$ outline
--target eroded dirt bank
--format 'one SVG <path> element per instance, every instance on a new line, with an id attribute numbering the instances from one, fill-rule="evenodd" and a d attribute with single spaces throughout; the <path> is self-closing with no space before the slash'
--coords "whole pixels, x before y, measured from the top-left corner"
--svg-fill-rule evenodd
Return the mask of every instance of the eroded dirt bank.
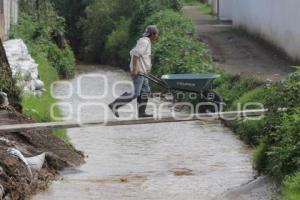
<path id="1" fill-rule="evenodd" d="M 77 151 L 70 145 L 68 145 L 56 137 L 48 130 L 44 130 L 40 131 L 27 131 L 11 133 L 0 131 L 0 199 L 10 200 L 29 199 L 34 194 L 41 190 L 45 190 L 50 182 L 58 177 L 58 171 L 68 167 L 79 165 L 83 163 L 83 154 Z M 8 148 L 14 148 L 18 150 L 26 157 L 31 157 L 46 152 L 45 162 L 42 169 L 37 173 L 33 173 L 32 177 L 25 164 L 22 160 L 8 152 Z M 31 123 L 33 120 L 19 113 L 12 107 L 2 107 L 0 110 L 0 125 L 22 123 Z"/>

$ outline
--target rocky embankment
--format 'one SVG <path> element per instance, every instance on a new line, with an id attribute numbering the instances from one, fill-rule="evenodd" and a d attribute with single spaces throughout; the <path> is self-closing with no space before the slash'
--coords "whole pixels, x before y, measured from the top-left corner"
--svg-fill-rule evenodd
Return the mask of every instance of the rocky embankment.
<path id="1" fill-rule="evenodd" d="M 23 92 L 28 93 L 32 93 L 36 95 L 41 95 L 44 87 L 44 83 L 39 79 L 38 65 L 35 61 L 31 56 L 26 45 L 22 39 L 11 39 L 13 40 L 8 40 L 3 43 L 3 47 L 4 47 L 6 54 L 13 76 L 17 78 L 17 85 L 21 88 Z"/>
<path id="2" fill-rule="evenodd" d="M 70 145 L 66 144 L 61 140 L 52 134 L 50 130 L 36 130 L 32 131 L 26 131 L 10 133 L 0 131 L 0 200 L 29 199 L 31 195 L 39 191 L 46 189 L 49 183 L 59 177 L 59 171 L 67 167 L 71 167 L 79 165 L 84 162 L 84 157 L 82 153 L 77 151 Z M 6 124 L 13 124 L 30 123 L 34 122 L 31 118 L 27 117 L 16 111 L 13 107 L 7 106 L 0 106 L 0 126 Z M 39 160 L 42 164 L 40 169 L 36 169 L 38 168 L 30 163 L 37 159 L 41 159 L 42 156 L 46 160 Z"/>

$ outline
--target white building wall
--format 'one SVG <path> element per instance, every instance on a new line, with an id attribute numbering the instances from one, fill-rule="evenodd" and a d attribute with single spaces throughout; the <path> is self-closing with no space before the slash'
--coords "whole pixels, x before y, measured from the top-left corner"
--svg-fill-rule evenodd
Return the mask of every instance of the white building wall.
<path id="1" fill-rule="evenodd" d="M 233 24 L 237 27 L 242 27 L 246 29 L 250 32 L 257 34 L 274 44 L 285 51 L 290 56 L 295 59 L 300 60 L 300 0 L 234 0 Z"/>
<path id="2" fill-rule="evenodd" d="M 219 19 L 222 20 L 232 20 L 233 12 L 233 6 L 234 0 L 219 0 Z"/>

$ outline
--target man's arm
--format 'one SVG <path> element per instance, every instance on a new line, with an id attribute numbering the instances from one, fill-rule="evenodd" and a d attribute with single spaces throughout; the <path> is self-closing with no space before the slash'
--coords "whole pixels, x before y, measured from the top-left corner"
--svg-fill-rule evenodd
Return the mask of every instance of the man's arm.
<path id="1" fill-rule="evenodd" d="M 131 74 L 132 78 L 134 78 L 137 74 L 137 65 L 139 57 L 135 55 L 133 55 L 133 62 Z"/>

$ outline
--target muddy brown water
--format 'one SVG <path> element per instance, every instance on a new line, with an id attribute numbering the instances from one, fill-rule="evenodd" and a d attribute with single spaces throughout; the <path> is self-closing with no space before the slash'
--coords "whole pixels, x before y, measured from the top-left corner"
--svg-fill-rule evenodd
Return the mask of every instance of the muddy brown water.
<path id="1" fill-rule="evenodd" d="M 54 182 L 46 192 L 37 195 L 32 199 L 37 200 L 59 199 L 63 200 L 84 199 L 115 199 L 121 200 L 134 199 L 138 200 L 145 199 L 181 200 L 186 199 L 191 200 L 195 199 L 207 200 L 214 199 L 225 192 L 250 182 L 255 175 L 252 165 L 251 153 L 247 148 L 230 130 L 219 123 L 204 124 L 199 122 L 181 122 L 179 123 L 147 124 L 142 125 L 107 127 L 86 127 L 68 130 L 68 135 L 73 145 L 78 149 L 84 151 L 87 156 L 85 164 L 75 169 L 69 169 L 63 172 L 63 179 Z M 129 75 L 125 72 L 109 67 L 97 67 L 93 68 L 86 66 L 79 66 L 78 74 L 75 79 L 55 86 L 55 95 L 69 95 L 66 99 L 59 100 L 66 104 L 61 106 L 65 114 L 73 120 L 78 118 L 78 111 L 70 112 L 70 108 L 77 109 L 82 106 L 82 119 L 98 119 L 103 117 L 104 113 L 97 103 L 109 103 L 112 99 L 111 88 L 103 99 L 87 99 L 83 96 L 99 95 L 103 94 L 104 82 L 100 80 L 103 75 L 108 78 L 107 82 L 109 87 L 117 81 L 129 80 Z M 117 88 L 116 93 L 120 94 L 130 86 L 120 84 Z M 107 113 L 109 118 L 113 117 L 111 113 Z M 78 88 L 82 90 L 80 96 Z M 70 94 L 70 89 L 74 90 Z M 125 112 L 126 108 L 121 110 Z"/>

